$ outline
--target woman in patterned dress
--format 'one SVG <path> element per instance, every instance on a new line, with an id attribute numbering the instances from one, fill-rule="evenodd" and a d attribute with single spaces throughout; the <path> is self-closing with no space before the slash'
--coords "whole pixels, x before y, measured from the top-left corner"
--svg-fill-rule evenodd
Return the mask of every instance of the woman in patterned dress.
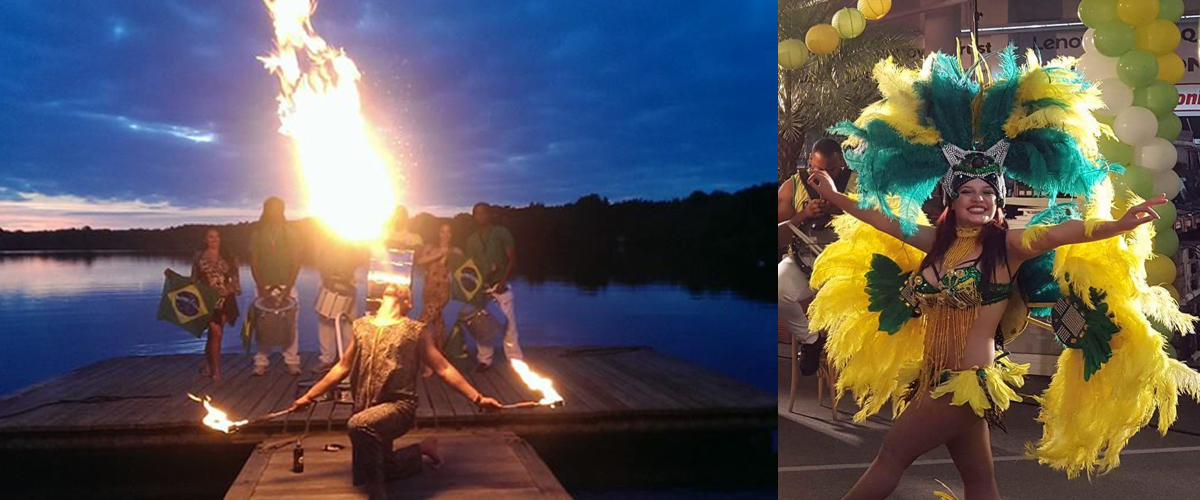
<path id="1" fill-rule="evenodd" d="M 229 251 L 221 245 L 220 232 L 215 228 L 209 228 L 205 233 L 205 248 L 196 254 L 191 275 L 192 279 L 205 284 L 218 292 L 219 296 L 213 306 L 213 312 L 209 322 L 205 353 L 206 363 L 200 372 L 205 376 L 220 380 L 220 360 L 223 325 L 234 325 L 239 313 L 236 296 L 241 294 L 238 265 Z"/>
<path id="2" fill-rule="evenodd" d="M 432 332 L 435 346 L 441 348 L 444 338 L 445 326 L 443 316 L 443 311 L 450 299 L 450 279 L 447 261 L 450 253 L 461 253 L 459 249 L 451 247 L 452 231 L 449 222 L 444 222 L 439 225 L 438 234 L 438 244 L 425 246 L 417 260 L 417 264 L 426 266 L 426 276 L 423 291 L 423 309 L 419 321 L 428 325 Z"/>
<path id="3" fill-rule="evenodd" d="M 383 500 L 389 497 L 387 483 L 419 473 L 426 457 L 436 469 L 442 462 L 435 438 L 426 438 L 417 443 L 393 450 L 393 441 L 410 431 L 416 423 L 418 368 L 422 363 L 431 367 L 449 386 L 471 401 L 481 412 L 502 409 L 498 401 L 479 392 L 441 354 L 424 324 L 406 317 L 412 306 L 412 292 L 408 286 L 390 284 L 384 291 L 378 311 L 373 315 L 364 316 L 353 323 L 353 335 L 344 355 L 324 377 L 293 403 L 289 410 L 294 411 L 313 403 L 319 396 L 349 376 L 355 411 L 346 424 L 352 446 L 352 476 L 355 486 L 365 486 L 372 500 Z"/>

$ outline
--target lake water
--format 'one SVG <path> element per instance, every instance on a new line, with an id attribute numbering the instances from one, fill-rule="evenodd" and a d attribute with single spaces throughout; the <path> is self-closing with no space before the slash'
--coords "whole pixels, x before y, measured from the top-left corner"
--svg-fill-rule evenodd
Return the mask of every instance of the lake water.
<path id="1" fill-rule="evenodd" d="M 170 267 L 187 275 L 191 262 L 181 258 L 124 254 L 74 255 L 30 254 L 0 254 L 0 395 L 100 360 L 116 356 L 203 352 L 204 340 L 155 318 L 163 283 L 163 269 Z M 773 394 L 775 390 L 775 304 L 751 301 L 728 293 L 694 293 L 671 283 L 635 286 L 617 285 L 585 289 L 566 282 L 533 283 L 517 278 L 513 283 L 521 345 L 646 345 L 742 380 Z M 302 309 L 300 317 L 300 350 L 317 351 L 316 317 L 311 308 L 320 278 L 313 269 L 303 269 L 298 280 Z M 240 352 L 242 343 L 232 327 L 224 338 L 224 352 Z M 244 312 L 252 289 L 248 267 L 242 266 L 242 281 L 246 290 L 238 300 Z M 445 313 L 451 320 L 459 307 L 453 301 Z"/>

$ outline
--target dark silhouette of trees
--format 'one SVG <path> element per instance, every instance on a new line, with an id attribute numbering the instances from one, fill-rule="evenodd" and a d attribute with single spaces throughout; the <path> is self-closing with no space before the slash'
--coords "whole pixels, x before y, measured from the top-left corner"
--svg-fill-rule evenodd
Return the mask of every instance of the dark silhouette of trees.
<path id="1" fill-rule="evenodd" d="M 523 207 L 496 206 L 497 222 L 509 228 L 516 242 L 517 258 L 516 273 L 532 281 L 567 280 L 587 288 L 600 289 L 612 282 L 634 285 L 677 281 L 697 293 L 728 291 L 759 300 L 770 300 L 775 295 L 772 286 L 773 250 L 769 244 L 771 227 L 765 223 L 774 207 L 775 185 L 763 184 L 733 192 L 695 192 L 685 198 L 666 201 L 630 200 L 614 203 L 594 193 L 560 206 L 533 204 Z M 162 254 L 190 254 L 200 249 L 206 225 L 187 225 L 161 229 L 110 230 L 85 228 L 30 232 L 0 230 L 0 251 L 129 251 Z M 464 247 L 467 236 L 476 229 L 471 214 L 458 214 L 447 220 L 422 212 L 412 217 L 410 227 L 428 242 L 436 242 L 437 227 L 446 220 L 452 224 L 455 246 Z M 216 226 L 236 256 L 245 259 L 252 222 Z M 328 237 L 313 220 L 289 221 L 302 235 L 310 251 Z"/>

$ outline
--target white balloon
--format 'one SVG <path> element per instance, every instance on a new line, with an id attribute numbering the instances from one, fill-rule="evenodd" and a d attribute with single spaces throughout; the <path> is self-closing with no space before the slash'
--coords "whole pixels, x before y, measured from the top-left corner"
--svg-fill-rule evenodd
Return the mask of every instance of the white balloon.
<path id="1" fill-rule="evenodd" d="M 1157 119 L 1152 111 L 1138 106 L 1129 106 L 1116 115 L 1113 125 L 1114 132 L 1120 141 L 1132 146 L 1140 146 L 1155 138 L 1157 131 Z"/>
<path id="2" fill-rule="evenodd" d="M 1076 65 L 1076 70 L 1083 74 L 1089 81 L 1096 82 L 1106 79 L 1117 77 L 1117 58 L 1104 56 L 1098 52 L 1087 52 L 1078 61 Z"/>
<path id="3" fill-rule="evenodd" d="M 1168 200 L 1174 199 L 1180 193 L 1182 186 L 1179 176 L 1172 170 L 1168 170 L 1161 172 L 1157 172 L 1153 174 L 1153 193 L 1165 193 Z"/>
<path id="4" fill-rule="evenodd" d="M 1098 52 L 1095 46 L 1094 42 L 1095 28 L 1088 28 L 1085 32 L 1082 38 L 1082 46 L 1085 53 Z"/>
<path id="5" fill-rule="evenodd" d="M 1171 170 L 1175 165 L 1177 158 L 1177 153 L 1173 144 L 1165 139 L 1154 137 L 1142 145 L 1135 147 L 1135 162 L 1150 171 L 1155 172 L 1163 172 Z"/>
<path id="6" fill-rule="evenodd" d="M 1110 116 L 1114 116 L 1126 108 L 1130 107 L 1133 103 L 1133 89 L 1127 85 L 1118 78 L 1108 78 L 1097 83 L 1097 87 L 1101 90 L 1101 97 L 1106 107 L 1095 111 L 1099 114 Z"/>

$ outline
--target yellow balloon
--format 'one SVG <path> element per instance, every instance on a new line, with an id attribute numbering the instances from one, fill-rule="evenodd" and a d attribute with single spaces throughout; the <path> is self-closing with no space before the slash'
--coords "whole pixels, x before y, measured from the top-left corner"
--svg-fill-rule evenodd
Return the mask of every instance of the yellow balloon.
<path id="1" fill-rule="evenodd" d="M 826 24 L 819 24 L 810 28 L 805 37 L 805 44 L 813 54 L 822 55 L 826 55 L 832 53 L 837 47 L 840 41 L 840 37 L 837 31 L 832 25 Z"/>
<path id="2" fill-rule="evenodd" d="M 1153 285 L 1170 285 L 1175 281 L 1177 270 L 1176 265 L 1170 257 L 1156 253 L 1151 258 L 1145 262 L 1146 278 L 1148 284 Z"/>
<path id="3" fill-rule="evenodd" d="M 1117 15 L 1120 20 L 1132 26 L 1137 27 L 1147 24 L 1157 17 L 1159 10 L 1159 4 L 1158 0 L 1117 0 Z"/>
<path id="4" fill-rule="evenodd" d="M 804 64 L 809 57 L 809 51 L 802 41 L 795 39 L 787 39 L 778 43 L 778 64 L 788 70 L 795 70 Z"/>
<path id="5" fill-rule="evenodd" d="M 863 13 L 857 9 L 851 8 L 845 8 L 836 12 L 832 19 L 832 24 L 838 32 L 840 37 L 844 39 L 849 39 L 857 37 L 864 31 L 865 25 L 865 19 Z"/>
<path id="6" fill-rule="evenodd" d="M 1172 285 L 1168 284 L 1163 286 L 1168 292 L 1177 302 L 1181 302 L 1181 296 L 1178 290 Z"/>
<path id="7" fill-rule="evenodd" d="M 1180 42 L 1180 32 L 1177 26 L 1172 22 L 1160 19 L 1156 19 L 1135 29 L 1135 47 L 1159 56 L 1173 53 Z"/>
<path id="8" fill-rule="evenodd" d="M 890 11 L 891 5 L 891 0 L 858 0 L 857 7 L 862 13 L 867 20 L 877 20 L 882 18 Z"/>
<path id="9" fill-rule="evenodd" d="M 1186 72 L 1185 66 L 1183 60 L 1177 55 L 1173 53 L 1169 53 L 1157 57 L 1159 70 L 1157 78 L 1170 84 L 1174 84 L 1180 81 Z"/>

